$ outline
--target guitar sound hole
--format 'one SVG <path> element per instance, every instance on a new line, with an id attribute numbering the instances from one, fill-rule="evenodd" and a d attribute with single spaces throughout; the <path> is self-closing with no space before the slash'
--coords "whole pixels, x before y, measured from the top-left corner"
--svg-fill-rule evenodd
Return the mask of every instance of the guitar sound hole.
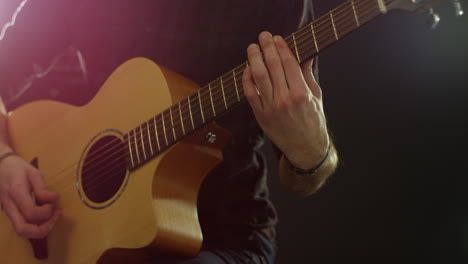
<path id="1" fill-rule="evenodd" d="M 126 160 L 124 146 L 121 140 L 115 136 L 110 136 L 108 135 L 101 138 L 91 147 L 85 158 L 81 176 L 83 191 L 88 199 L 95 203 L 104 203 L 113 197 L 119 190 L 124 182 L 127 172 Z"/>

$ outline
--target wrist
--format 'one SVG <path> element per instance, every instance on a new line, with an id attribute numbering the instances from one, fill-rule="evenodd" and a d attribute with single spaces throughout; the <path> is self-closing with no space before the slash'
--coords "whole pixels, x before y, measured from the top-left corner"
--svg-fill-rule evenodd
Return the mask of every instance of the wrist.
<path id="1" fill-rule="evenodd" d="M 331 144 L 329 144 L 327 149 L 325 153 L 318 163 L 315 162 L 316 165 L 312 167 L 297 166 L 297 165 L 293 163 L 288 159 L 287 155 L 283 155 L 284 160 L 284 164 L 287 169 L 297 175 L 311 175 L 317 173 L 326 161 L 328 158 L 330 154 Z"/>
<path id="2" fill-rule="evenodd" d="M 16 152 L 12 151 L 5 151 L 7 152 L 2 152 L 0 155 L 0 165 L 7 157 L 11 156 L 15 156 L 18 155 Z"/>
<path id="3" fill-rule="evenodd" d="M 6 152 L 10 152 L 13 151 L 11 147 L 8 145 L 2 142 L 0 142 L 0 155 Z"/>
<path id="4" fill-rule="evenodd" d="M 7 158 L 10 156 L 18 155 L 11 147 L 3 142 L 0 142 L 0 164 Z"/>

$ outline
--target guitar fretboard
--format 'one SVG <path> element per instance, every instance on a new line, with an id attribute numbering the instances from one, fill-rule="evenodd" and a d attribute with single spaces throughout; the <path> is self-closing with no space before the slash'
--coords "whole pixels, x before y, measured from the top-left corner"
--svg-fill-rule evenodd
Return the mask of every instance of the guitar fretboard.
<path id="1" fill-rule="evenodd" d="M 133 170 L 165 150 L 186 136 L 245 100 L 242 84 L 242 77 L 247 61 L 203 87 L 193 94 L 138 126 L 125 135 L 125 142 L 128 146 L 128 169 Z M 365 24 L 373 20 L 380 15 L 387 12 L 387 5 L 390 0 L 349 0 L 302 28 L 285 39 L 298 62 L 302 63 L 316 56 L 322 51 Z"/>

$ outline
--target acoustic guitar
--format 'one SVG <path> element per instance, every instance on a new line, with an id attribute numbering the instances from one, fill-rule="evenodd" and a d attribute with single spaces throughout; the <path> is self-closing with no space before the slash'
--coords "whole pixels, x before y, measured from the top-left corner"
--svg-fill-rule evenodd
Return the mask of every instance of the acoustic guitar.
<path id="1" fill-rule="evenodd" d="M 24 105 L 8 114 L 8 124 L 12 147 L 26 160 L 30 161 L 41 170 L 50 189 L 59 193 L 62 216 L 46 239 L 28 240 L 17 235 L 6 215 L 0 212 L 0 262 L 24 264 L 43 263 L 112 263 L 133 262 L 159 251 L 167 251 L 178 255 L 195 256 L 201 247 L 202 237 L 197 214 L 197 195 L 204 176 L 222 160 L 221 151 L 229 136 L 228 132 L 216 126 L 212 120 L 245 100 L 241 80 L 246 63 L 235 68 L 202 88 L 181 76 L 166 69 L 145 58 L 135 58 L 125 63 L 115 70 L 94 98 L 86 105 L 79 107 L 53 101 L 39 101 Z M 349 0 L 286 38 L 299 63 L 309 59 L 358 28 L 391 10 L 423 12 L 439 1 L 409 0 Z"/>

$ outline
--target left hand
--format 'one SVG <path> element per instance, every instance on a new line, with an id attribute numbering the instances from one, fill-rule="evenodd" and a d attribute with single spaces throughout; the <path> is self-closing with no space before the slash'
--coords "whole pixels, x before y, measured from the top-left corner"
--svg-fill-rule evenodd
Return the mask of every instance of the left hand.
<path id="1" fill-rule="evenodd" d="M 247 48 L 249 67 L 244 71 L 243 80 L 244 93 L 252 108 L 258 122 L 266 134 L 296 167 L 307 169 L 314 167 L 323 159 L 330 143 L 327 131 L 326 120 L 323 109 L 322 92 L 311 71 L 312 60 L 305 63 L 301 68 L 284 39 L 278 36 L 273 36 L 268 32 L 262 32 L 259 36 L 260 45 L 252 44 Z"/>

